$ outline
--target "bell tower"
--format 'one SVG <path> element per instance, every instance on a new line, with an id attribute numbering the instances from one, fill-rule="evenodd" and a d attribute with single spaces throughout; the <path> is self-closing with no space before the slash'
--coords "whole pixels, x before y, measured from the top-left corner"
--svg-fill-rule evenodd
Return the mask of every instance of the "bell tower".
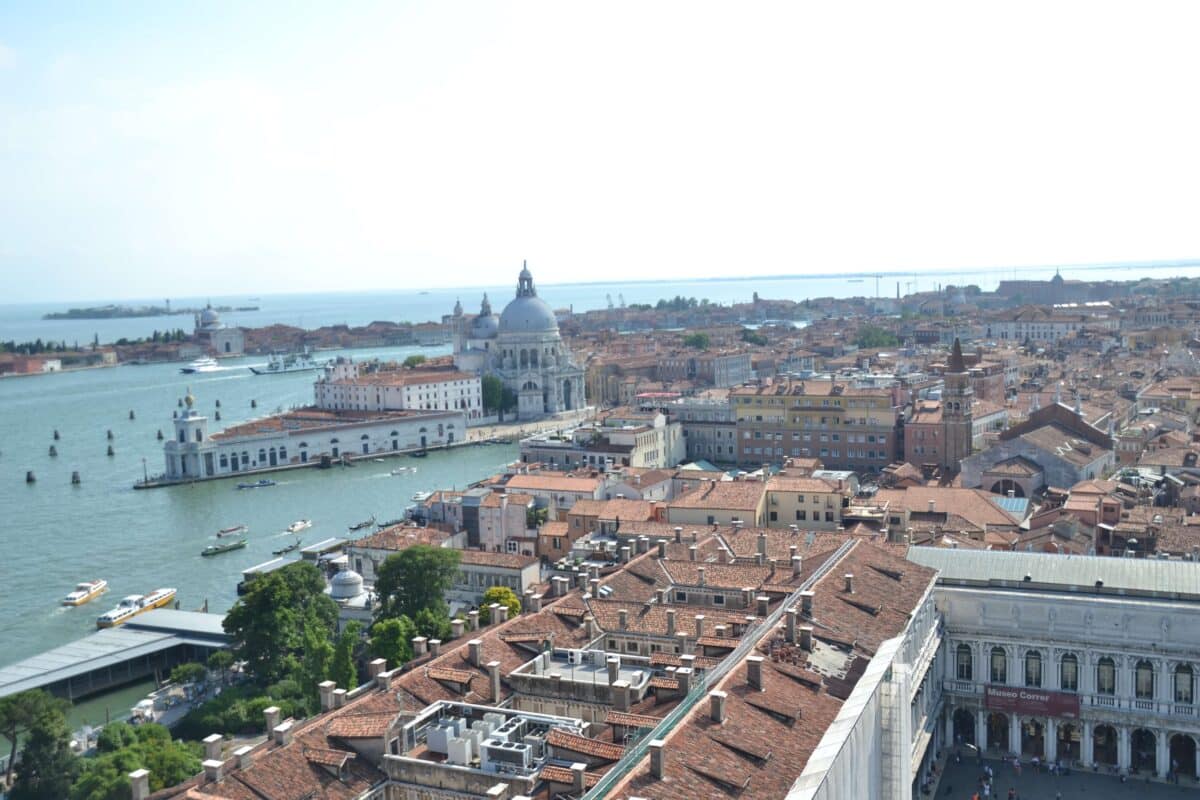
<path id="1" fill-rule="evenodd" d="M 973 401 L 974 393 L 965 364 L 959 339 L 955 338 L 944 376 L 944 386 L 942 404 L 943 445 L 941 449 L 943 473 L 959 471 L 961 461 L 972 454 Z"/>

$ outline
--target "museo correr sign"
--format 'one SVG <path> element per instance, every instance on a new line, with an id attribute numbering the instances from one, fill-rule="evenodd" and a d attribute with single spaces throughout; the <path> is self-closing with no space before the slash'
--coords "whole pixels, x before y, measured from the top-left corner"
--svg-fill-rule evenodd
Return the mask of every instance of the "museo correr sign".
<path id="1" fill-rule="evenodd" d="M 1014 687 L 998 685 L 985 685 L 984 690 L 985 708 L 989 710 L 1010 712 L 1019 714 L 1068 718 L 1078 718 L 1080 711 L 1080 700 L 1077 694 L 1042 690 L 1025 687 Z"/>

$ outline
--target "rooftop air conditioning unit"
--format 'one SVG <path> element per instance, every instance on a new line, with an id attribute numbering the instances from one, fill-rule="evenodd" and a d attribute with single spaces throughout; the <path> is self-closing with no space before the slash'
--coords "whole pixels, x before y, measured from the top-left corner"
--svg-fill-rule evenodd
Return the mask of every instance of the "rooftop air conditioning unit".
<path id="1" fill-rule="evenodd" d="M 582 665 L 584 662 L 584 651 L 577 649 L 571 649 L 567 651 L 568 663 L 572 665 Z"/>

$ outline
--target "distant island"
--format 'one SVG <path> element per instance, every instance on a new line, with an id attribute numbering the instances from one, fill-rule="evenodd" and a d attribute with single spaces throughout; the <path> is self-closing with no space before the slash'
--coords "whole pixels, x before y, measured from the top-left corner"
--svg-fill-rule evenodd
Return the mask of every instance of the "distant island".
<path id="1" fill-rule="evenodd" d="M 42 320 L 100 319 L 154 317 L 172 315 L 190 315 L 200 313 L 204 309 L 196 308 L 172 308 L 168 305 L 160 306 L 141 306 L 137 307 L 117 305 L 106 305 L 97 307 L 73 308 L 63 312 L 53 312 L 42 315 Z M 217 306 L 211 309 L 221 313 L 234 312 L 259 311 L 259 306 L 243 306 L 239 307 Z"/>

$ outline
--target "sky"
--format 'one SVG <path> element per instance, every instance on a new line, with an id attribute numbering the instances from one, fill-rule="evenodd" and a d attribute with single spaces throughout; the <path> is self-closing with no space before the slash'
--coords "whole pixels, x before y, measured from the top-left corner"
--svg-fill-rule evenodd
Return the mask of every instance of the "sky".
<path id="1" fill-rule="evenodd" d="M 540 282 L 942 269 L 1194 258 L 1200 256 L 1200 109 L 1194 41 L 1200 6 L 1186 2 L 824 3 L 564 2 L 11 2 L 0 4 L 0 274 L 5 277 L 2 302 L 309 291 L 425 288 L 506 283 L 525 258 Z"/>

